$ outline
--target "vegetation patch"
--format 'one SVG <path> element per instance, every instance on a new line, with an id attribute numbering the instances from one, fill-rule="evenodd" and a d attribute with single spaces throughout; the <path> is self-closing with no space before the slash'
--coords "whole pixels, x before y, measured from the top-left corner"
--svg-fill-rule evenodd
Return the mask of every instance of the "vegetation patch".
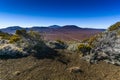
<path id="1" fill-rule="evenodd" d="M 9 41 L 10 43 L 14 43 L 20 40 L 21 39 L 20 36 L 16 35 L 14 35 L 10 37 Z"/>
<path id="2" fill-rule="evenodd" d="M 83 52 L 81 53 L 91 52 L 89 51 L 93 48 L 89 45 L 87 44 L 80 44 L 78 47 L 78 51 Z"/>
<path id="3" fill-rule="evenodd" d="M 16 33 L 15 34 L 19 35 L 23 35 L 22 36 L 26 34 L 27 32 L 27 31 L 23 29 L 21 30 L 16 30 Z"/>
<path id="4" fill-rule="evenodd" d="M 97 36 L 94 36 L 90 38 L 89 37 L 88 44 L 92 46 L 94 45 L 92 45 L 93 43 L 93 42 L 97 40 Z"/>
<path id="5" fill-rule="evenodd" d="M 7 33 L 1 32 L 0 30 L 0 37 L 3 39 L 8 39 L 6 40 L 10 39 L 11 35 Z"/>
<path id="6" fill-rule="evenodd" d="M 108 28 L 108 31 L 112 31 L 116 30 L 120 28 L 120 22 L 118 22 L 112 25 Z"/>

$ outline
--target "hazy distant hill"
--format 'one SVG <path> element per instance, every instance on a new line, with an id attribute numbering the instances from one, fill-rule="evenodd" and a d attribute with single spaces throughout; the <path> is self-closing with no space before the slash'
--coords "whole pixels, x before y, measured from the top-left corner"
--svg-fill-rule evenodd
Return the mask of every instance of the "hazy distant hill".
<path id="1" fill-rule="evenodd" d="M 75 25 L 66 25 L 61 28 L 63 29 L 72 29 L 70 30 L 77 29 L 83 29 Z"/>
<path id="2" fill-rule="evenodd" d="M 61 26 L 57 25 L 53 25 L 49 26 L 49 28 L 61 28 Z"/>
<path id="3" fill-rule="evenodd" d="M 6 28 L 0 29 L 3 33 L 4 32 L 11 33 L 11 34 L 15 33 L 16 30 L 25 29 L 28 31 L 31 30 L 33 30 L 47 34 L 45 36 L 45 39 L 50 40 L 54 40 L 58 39 L 65 40 L 77 40 L 77 41 L 82 39 L 89 38 L 91 36 L 101 32 L 105 31 L 105 29 L 97 29 L 87 28 L 83 28 L 73 25 L 57 26 L 59 25 L 54 25 L 46 27 L 41 27 L 37 26 L 30 28 L 23 28 L 18 26 L 14 26 Z"/>
<path id="4" fill-rule="evenodd" d="M 13 33 L 17 30 L 24 29 L 22 27 L 18 26 L 10 26 L 12 27 L 8 27 L 6 28 L 0 29 L 0 31 L 9 33 Z"/>

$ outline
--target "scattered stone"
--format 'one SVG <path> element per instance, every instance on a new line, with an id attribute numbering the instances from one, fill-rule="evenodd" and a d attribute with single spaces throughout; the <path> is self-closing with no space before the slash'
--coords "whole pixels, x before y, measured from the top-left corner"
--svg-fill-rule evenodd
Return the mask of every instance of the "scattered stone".
<path id="1" fill-rule="evenodd" d="M 16 71 L 12 74 L 16 76 L 20 75 L 20 71 Z"/>
<path id="2" fill-rule="evenodd" d="M 68 70 L 71 74 L 72 72 L 75 73 L 82 73 L 83 71 L 79 68 L 81 67 L 70 67 L 72 68 L 68 68 Z"/>
<path id="3" fill-rule="evenodd" d="M 67 50 L 74 52 L 78 51 L 78 46 L 82 43 L 71 43 L 73 44 L 69 44 L 67 48 Z"/>
<path id="4" fill-rule="evenodd" d="M 58 42 L 54 41 L 50 41 L 46 43 L 47 46 L 53 49 L 65 49 L 66 47 L 66 45 L 64 44 L 62 44 Z"/>

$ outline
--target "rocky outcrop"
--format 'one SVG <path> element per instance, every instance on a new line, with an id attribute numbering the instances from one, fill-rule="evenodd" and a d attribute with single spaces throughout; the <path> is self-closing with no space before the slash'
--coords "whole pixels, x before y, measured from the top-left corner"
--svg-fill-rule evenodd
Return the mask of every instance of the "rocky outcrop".
<path id="1" fill-rule="evenodd" d="M 35 55 L 39 56 L 43 55 L 43 51 L 45 51 L 46 47 L 46 46 L 41 36 L 38 32 L 32 31 L 28 32 L 24 30 L 18 30 L 17 29 L 16 34 L 11 35 L 11 37 L 7 39 L 3 39 L 2 37 L 4 36 L 0 36 L 1 37 L 0 40 L 0 58 L 17 58 L 27 56 L 31 54 L 31 55 Z M 3 35 L 6 33 L 2 33 Z"/>
<path id="2" fill-rule="evenodd" d="M 82 43 L 70 43 L 67 48 L 67 50 L 74 52 L 78 51 L 78 46 Z"/>
<path id="3" fill-rule="evenodd" d="M 19 47 L 18 47 L 13 44 L 2 44 L 4 45 L 0 45 L 0 58 L 17 58 L 22 57 L 27 55 L 27 52 L 22 50 L 24 49 Z"/>
<path id="4" fill-rule="evenodd" d="M 8 43 L 8 40 L 5 40 L 0 38 L 0 44 L 2 45 Z"/>
<path id="5" fill-rule="evenodd" d="M 103 60 L 109 63 L 115 64 L 116 65 L 120 65 L 120 33 L 119 35 L 120 29 L 116 29 L 118 30 L 108 31 L 106 31 L 98 35 L 97 36 L 95 41 L 93 41 L 92 45 L 93 43 L 94 47 L 91 51 L 89 55 L 84 56 L 84 59 L 92 63 L 95 63 L 101 60 Z"/>
<path id="6" fill-rule="evenodd" d="M 49 41 L 45 43 L 47 44 L 46 45 L 51 48 L 54 49 L 64 49 L 68 46 L 65 44 L 63 44 L 59 42 L 55 41 Z"/>

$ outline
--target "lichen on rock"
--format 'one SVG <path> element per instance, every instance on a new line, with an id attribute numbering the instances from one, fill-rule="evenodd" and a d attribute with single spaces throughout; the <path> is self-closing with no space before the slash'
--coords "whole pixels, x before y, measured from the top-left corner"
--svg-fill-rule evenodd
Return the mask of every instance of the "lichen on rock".
<path id="1" fill-rule="evenodd" d="M 103 60 L 109 63 L 116 64 L 116 65 L 120 65 L 120 36 L 118 34 L 118 30 L 119 32 L 120 28 L 116 28 L 118 29 L 114 29 L 113 31 L 109 30 L 104 31 L 106 32 L 101 33 L 101 37 L 97 37 L 95 41 L 93 41 L 92 45 L 93 43 L 94 47 L 91 51 L 89 55 L 88 55 L 83 58 L 88 60 L 87 61 L 94 63 L 98 61 Z"/>

